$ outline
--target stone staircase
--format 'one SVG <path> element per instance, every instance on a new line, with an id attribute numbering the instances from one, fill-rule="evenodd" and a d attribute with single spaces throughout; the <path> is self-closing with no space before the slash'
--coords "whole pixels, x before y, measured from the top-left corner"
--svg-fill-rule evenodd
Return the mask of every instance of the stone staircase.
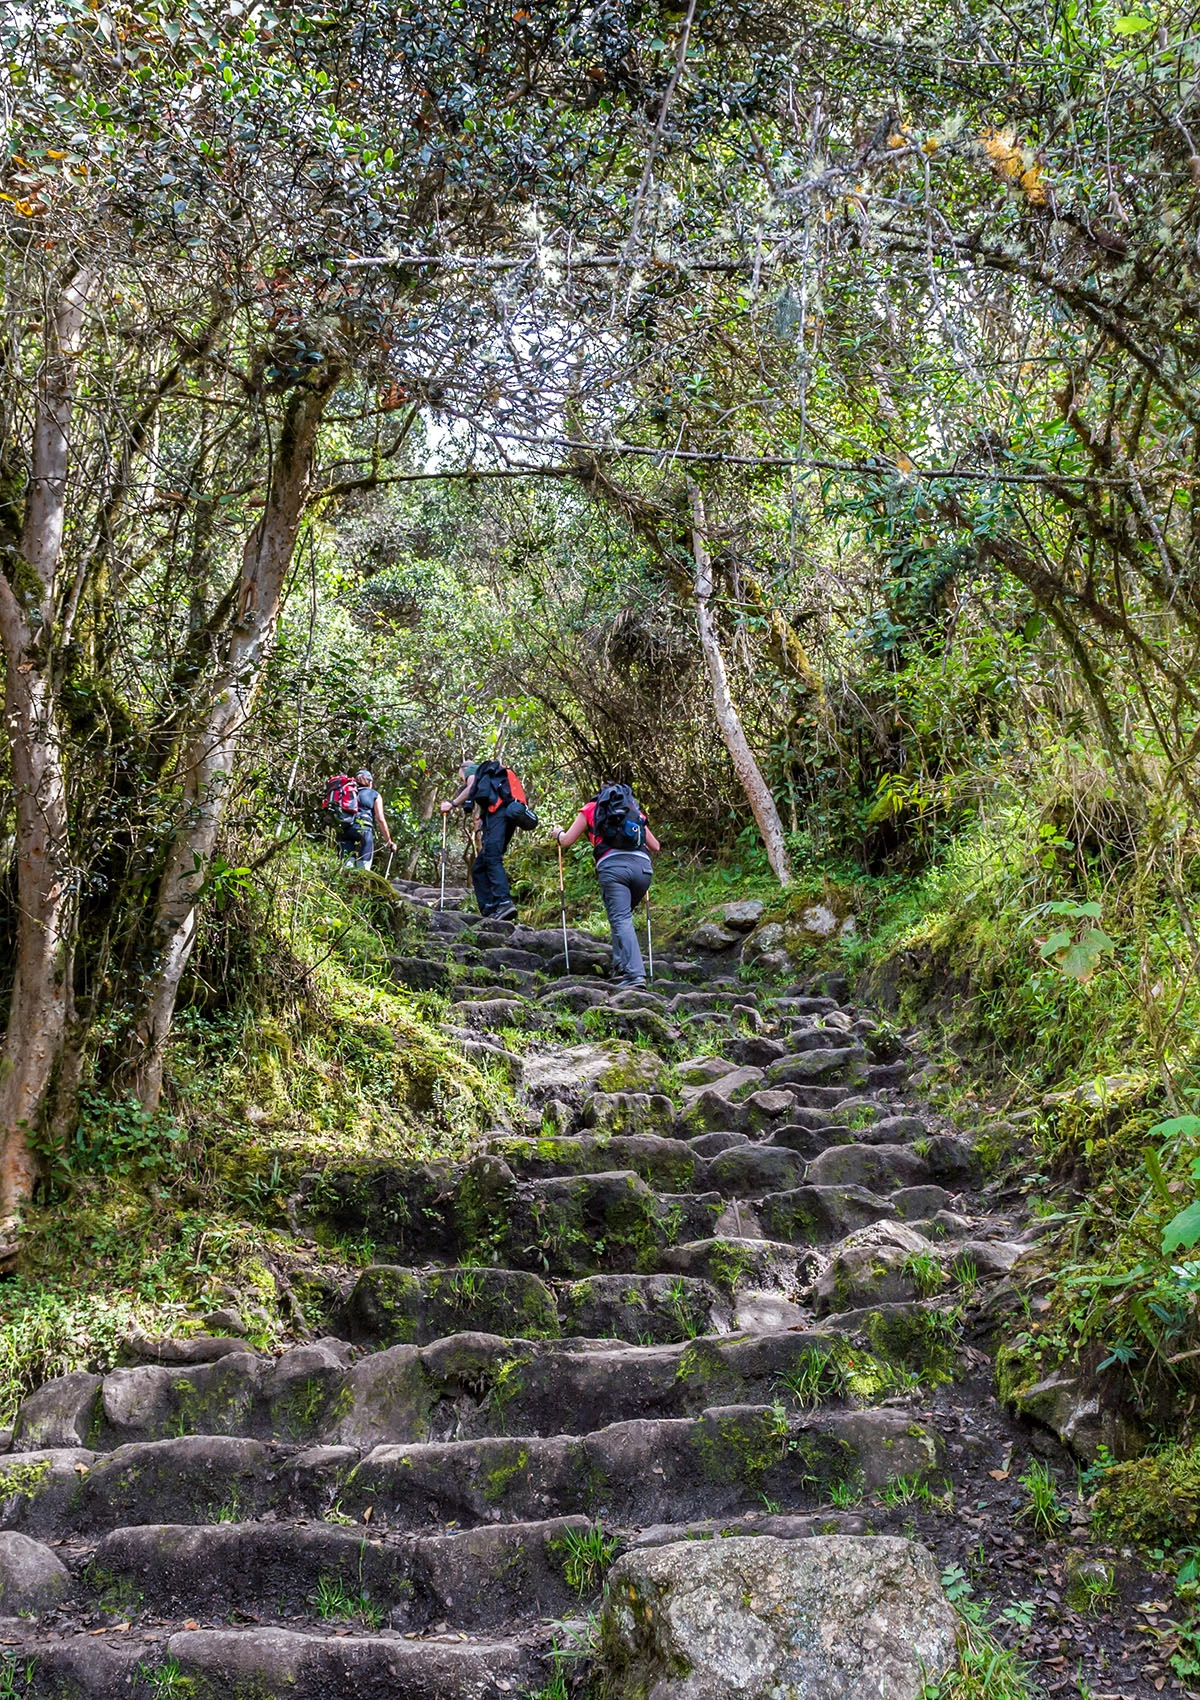
<path id="1" fill-rule="evenodd" d="M 629 1549 L 738 1534 L 862 1533 L 887 1526 L 891 1507 L 942 1494 L 966 1457 L 962 1418 L 938 1412 L 939 1391 L 963 1365 L 960 1330 L 972 1304 L 1019 1254 L 1012 1221 L 983 1203 L 975 1151 L 905 1098 L 906 1065 L 897 1039 L 866 1014 L 810 987 L 753 985 L 732 976 L 726 960 L 661 958 L 651 989 L 610 992 L 605 944 L 573 933 L 568 974 L 561 933 L 473 917 L 458 890 L 439 912 L 436 889 L 396 882 L 424 943 L 393 966 L 404 985 L 452 991 L 447 1030 L 466 1052 L 516 1084 L 521 1111 L 464 1162 L 336 1161 L 305 1178 L 289 1209 L 298 1236 L 371 1242 L 375 1257 L 347 1293 L 336 1333 L 266 1357 L 233 1336 L 130 1342 L 127 1367 L 51 1381 L 21 1407 L 0 1483 L 0 1694 L 435 1700 L 537 1695 L 555 1678 L 553 1652 L 583 1638 L 609 1562 Z"/>

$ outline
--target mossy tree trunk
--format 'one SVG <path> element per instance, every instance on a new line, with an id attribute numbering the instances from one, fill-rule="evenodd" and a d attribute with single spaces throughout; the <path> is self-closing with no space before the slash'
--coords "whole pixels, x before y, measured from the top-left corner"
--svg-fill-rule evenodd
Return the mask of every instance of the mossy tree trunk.
<path id="1" fill-rule="evenodd" d="M 85 318 L 96 273 L 81 268 L 66 282 L 47 316 L 25 478 L 10 464 L 5 470 L 0 534 L 0 633 L 5 659 L 5 726 L 11 753 L 15 797 L 18 882 L 16 956 L 8 1022 L 0 1064 L 0 1262 L 12 1254 L 21 1208 L 30 1199 L 38 1167 L 32 1140 L 47 1103 L 71 1013 L 71 977 L 76 888 L 69 838 L 64 743 L 55 692 L 58 581 L 67 511 L 71 422 Z"/>
<path id="2" fill-rule="evenodd" d="M 290 392 L 282 419 L 264 514 L 245 544 L 222 662 L 177 742 L 177 778 L 182 794 L 182 815 L 159 883 L 152 934 L 152 960 L 130 1057 L 134 1089 L 145 1107 L 156 1108 L 161 1095 L 163 1059 L 182 979 L 196 938 L 197 901 L 206 881 L 232 781 L 239 744 L 254 707 L 276 631 L 286 576 L 292 560 L 309 486 L 314 447 L 321 419 L 340 378 L 340 368 L 327 361 L 316 375 Z"/>

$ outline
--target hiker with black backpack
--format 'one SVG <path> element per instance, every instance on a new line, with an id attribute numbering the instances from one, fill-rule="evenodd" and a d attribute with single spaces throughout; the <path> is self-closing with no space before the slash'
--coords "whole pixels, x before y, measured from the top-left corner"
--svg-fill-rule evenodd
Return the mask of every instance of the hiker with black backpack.
<path id="1" fill-rule="evenodd" d="M 393 850 L 394 842 L 386 818 L 380 793 L 374 788 L 370 771 L 362 769 L 354 776 L 336 775 L 327 782 L 323 807 L 339 829 L 338 848 L 345 867 L 372 868 L 375 829 L 380 832 L 387 847 Z"/>
<path id="2" fill-rule="evenodd" d="M 641 950 L 633 922 L 633 911 L 649 891 L 653 870 L 650 853 L 661 849 L 629 785 L 607 784 L 581 808 L 570 828 L 553 834 L 560 848 L 569 848 L 586 833 L 591 844 L 612 940 L 614 978 L 621 987 L 645 987 L 646 979 Z"/>
<path id="3" fill-rule="evenodd" d="M 517 914 L 503 860 L 515 831 L 535 828 L 538 818 L 529 807 L 519 776 L 496 759 L 464 764 L 459 771 L 464 783 L 457 796 L 440 804 L 443 815 L 460 806 L 468 813 L 478 806 L 481 832 L 481 850 L 471 866 L 471 877 L 480 913 L 494 919 L 515 919 Z"/>

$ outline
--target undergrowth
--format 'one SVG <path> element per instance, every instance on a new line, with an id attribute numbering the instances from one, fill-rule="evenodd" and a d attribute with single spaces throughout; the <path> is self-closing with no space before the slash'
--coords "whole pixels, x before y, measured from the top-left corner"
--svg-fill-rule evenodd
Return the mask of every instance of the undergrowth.
<path id="1" fill-rule="evenodd" d="M 369 1253 L 346 1245 L 332 1252 L 296 1247 L 288 1202 L 304 1172 L 331 1159 L 381 1155 L 409 1158 L 460 1156 L 507 1089 L 463 1060 L 433 1025 L 422 998 L 394 986 L 387 963 L 410 922 L 382 880 L 370 875 L 340 873 L 323 853 L 297 849 L 279 860 L 272 885 L 239 891 L 233 907 L 208 919 L 190 1004 L 181 1011 L 168 1057 L 163 1109 L 151 1115 L 93 1070 L 82 1094 L 80 1116 L 68 1139 L 44 1152 L 49 1177 L 28 1215 L 20 1274 L 0 1283 L 0 1424 L 34 1385 L 77 1368 L 111 1366 L 126 1335 L 195 1332 L 205 1312 L 233 1306 L 253 1344 L 269 1348 L 305 1320 L 319 1321 L 323 1293 L 333 1291 L 339 1270 Z M 224 978 L 238 993 L 232 1003 L 213 993 L 214 960 L 229 948 L 241 954 Z"/>

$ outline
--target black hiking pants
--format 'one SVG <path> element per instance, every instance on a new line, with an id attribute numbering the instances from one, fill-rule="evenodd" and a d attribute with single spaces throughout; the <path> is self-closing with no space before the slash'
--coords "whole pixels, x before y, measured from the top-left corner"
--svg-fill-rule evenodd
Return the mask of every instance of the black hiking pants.
<path id="1" fill-rule="evenodd" d="M 478 906 L 481 914 L 488 915 L 511 901 L 510 886 L 502 860 L 516 828 L 514 823 L 506 819 L 501 809 L 482 817 L 482 847 L 472 866 L 471 875 Z"/>

